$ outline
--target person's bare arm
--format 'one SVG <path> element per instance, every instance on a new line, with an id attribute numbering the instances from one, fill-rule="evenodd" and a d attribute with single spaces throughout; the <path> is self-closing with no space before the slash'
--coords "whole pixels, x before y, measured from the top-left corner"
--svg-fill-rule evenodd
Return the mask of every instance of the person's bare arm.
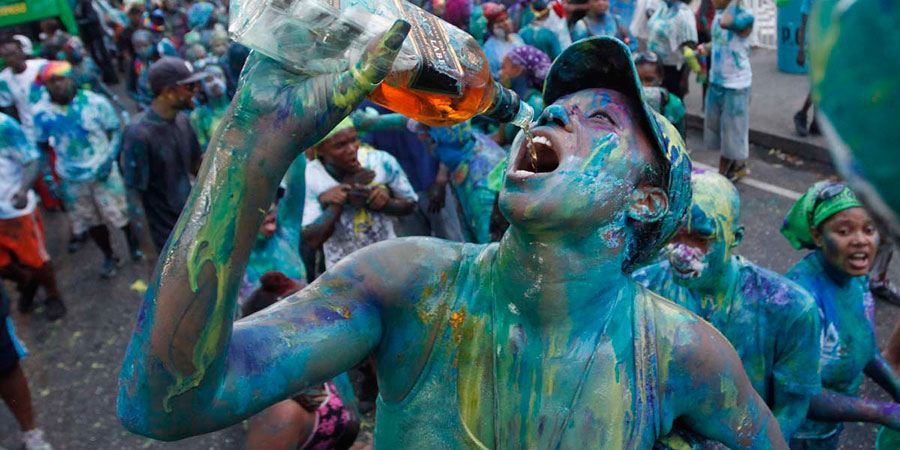
<path id="1" fill-rule="evenodd" d="M 31 161 L 23 166 L 22 183 L 18 191 L 14 193 L 11 200 L 15 208 L 22 209 L 26 207 L 28 202 L 28 192 L 36 181 L 39 175 L 39 165 L 37 161 Z"/>
<path id="2" fill-rule="evenodd" d="M 875 354 L 865 368 L 865 374 L 868 376 L 886 391 L 895 402 L 900 402 L 900 374 L 894 371 L 892 367 L 880 352 L 875 351 Z"/>
<path id="3" fill-rule="evenodd" d="M 866 422 L 884 425 L 894 429 L 900 430 L 900 405 L 893 403 L 882 402 L 849 396 L 825 389 L 821 394 L 814 397 L 811 401 L 808 413 L 808 417 L 813 420 L 833 422 Z"/>
<path id="4" fill-rule="evenodd" d="M 301 236 L 301 241 L 305 243 L 310 248 L 316 249 L 321 247 L 333 233 L 337 222 L 342 214 L 344 206 L 343 201 L 339 203 L 327 203 L 323 209 L 322 215 L 314 222 L 308 225 L 302 227 Z M 336 187 L 345 190 L 349 188 L 345 185 L 341 185 Z M 328 192 L 322 195 L 325 196 Z"/>
<path id="5" fill-rule="evenodd" d="M 687 324 L 691 330 L 676 336 L 674 362 L 669 369 L 670 375 L 667 383 L 680 394 L 674 397 L 676 419 L 698 434 L 720 442 L 732 449 L 788 449 L 777 420 L 750 383 L 740 359 L 728 341 L 708 323 L 697 320 Z"/>
<path id="6" fill-rule="evenodd" d="M 287 72 L 272 60 L 253 54 L 246 64 L 239 90 L 211 143 L 194 190 L 165 247 L 144 300 L 119 378 L 118 416 L 128 430 L 151 437 L 170 440 L 211 431 L 234 424 L 305 387 L 347 369 L 367 355 L 378 342 L 381 332 L 379 314 L 364 291 L 373 288 L 336 266 L 334 276 L 328 276 L 280 306 L 235 325 L 233 321 L 238 287 L 265 211 L 291 161 L 352 111 L 388 72 L 410 26 L 399 21 L 380 39 L 374 40 L 355 70 L 309 78 Z"/>

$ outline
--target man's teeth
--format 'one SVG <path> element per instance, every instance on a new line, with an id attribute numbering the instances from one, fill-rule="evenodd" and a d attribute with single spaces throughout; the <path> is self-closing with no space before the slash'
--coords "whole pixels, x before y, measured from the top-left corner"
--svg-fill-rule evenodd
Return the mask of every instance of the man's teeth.
<path id="1" fill-rule="evenodd" d="M 536 144 L 540 144 L 544 145 L 549 148 L 552 148 L 552 144 L 550 140 L 547 138 L 543 136 L 537 136 L 533 138 L 533 143 Z"/>
<path id="2" fill-rule="evenodd" d="M 514 175 L 521 177 L 530 176 L 530 175 L 534 175 L 534 172 L 522 169 L 519 169 L 514 172 Z"/>
<path id="3" fill-rule="evenodd" d="M 855 253 L 851 254 L 851 259 L 867 259 L 868 255 L 865 253 Z"/>

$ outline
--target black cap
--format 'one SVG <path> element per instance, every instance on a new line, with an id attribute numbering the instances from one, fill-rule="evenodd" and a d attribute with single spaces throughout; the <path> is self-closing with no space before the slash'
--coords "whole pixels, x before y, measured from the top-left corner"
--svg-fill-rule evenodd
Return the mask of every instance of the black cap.
<path id="1" fill-rule="evenodd" d="M 191 64 L 183 59 L 175 57 L 162 57 L 151 65 L 148 72 L 148 82 L 152 91 L 155 96 L 159 95 L 164 89 L 172 86 L 193 83 L 206 78 L 209 74 L 201 71 L 195 73 Z"/>
<path id="2" fill-rule="evenodd" d="M 565 49 L 552 64 L 545 81 L 543 93 L 544 105 L 550 105 L 563 96 L 589 88 L 605 88 L 615 90 L 636 102 L 638 117 L 665 163 L 664 167 L 668 172 L 663 188 L 667 191 L 669 212 L 662 221 L 656 241 L 645 244 L 633 259 L 637 261 L 645 261 L 657 252 L 681 226 L 681 221 L 691 203 L 691 162 L 681 135 L 668 121 L 644 102 L 641 84 L 628 47 L 618 39 L 611 37 L 592 37 L 577 41 Z"/>

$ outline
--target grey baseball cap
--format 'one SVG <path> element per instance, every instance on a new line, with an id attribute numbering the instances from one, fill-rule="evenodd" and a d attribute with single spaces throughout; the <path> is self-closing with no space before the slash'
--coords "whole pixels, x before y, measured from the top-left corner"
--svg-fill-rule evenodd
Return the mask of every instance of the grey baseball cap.
<path id="1" fill-rule="evenodd" d="M 204 71 L 195 72 L 191 64 L 183 59 L 175 57 L 162 57 L 151 65 L 148 72 L 148 82 L 154 95 L 158 95 L 166 88 L 173 86 L 193 83 L 202 80 L 210 75 Z"/>

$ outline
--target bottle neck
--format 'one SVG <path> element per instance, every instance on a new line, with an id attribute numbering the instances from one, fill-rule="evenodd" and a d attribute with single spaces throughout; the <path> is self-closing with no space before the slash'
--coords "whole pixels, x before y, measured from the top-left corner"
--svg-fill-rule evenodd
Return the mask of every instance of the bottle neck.
<path id="1" fill-rule="evenodd" d="M 490 105 L 481 115 L 489 118 L 501 123 L 512 123 L 520 128 L 524 127 L 532 121 L 534 114 L 533 108 L 529 105 L 521 101 L 515 92 L 502 86 L 499 82 L 494 81 L 493 94 Z"/>

